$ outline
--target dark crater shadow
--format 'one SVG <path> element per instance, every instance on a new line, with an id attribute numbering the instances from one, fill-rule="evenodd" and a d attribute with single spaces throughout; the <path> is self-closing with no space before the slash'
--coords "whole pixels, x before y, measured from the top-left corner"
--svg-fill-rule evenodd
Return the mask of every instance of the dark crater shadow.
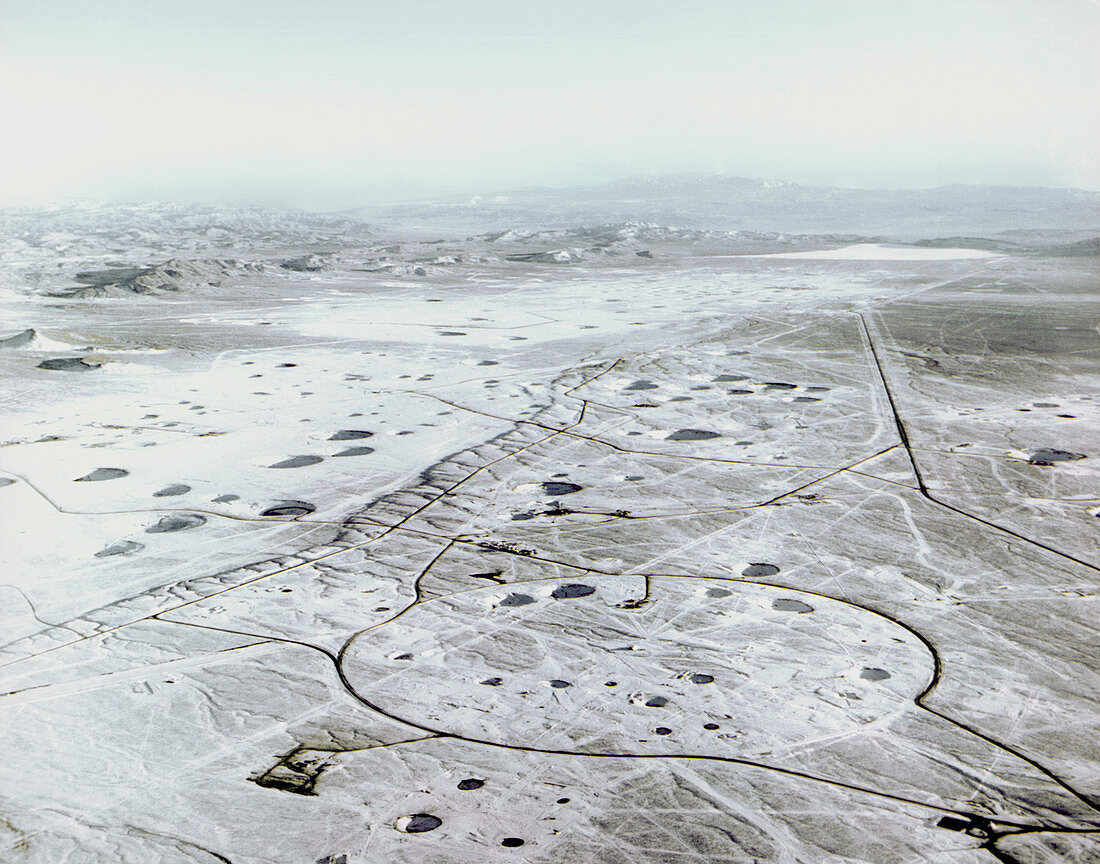
<path id="1" fill-rule="evenodd" d="M 183 513 L 185 514 L 173 514 L 162 517 L 156 524 L 145 529 L 145 533 L 153 534 L 158 533 L 169 533 L 191 529 L 206 523 L 206 517 L 199 514 Z"/>
<path id="2" fill-rule="evenodd" d="M 87 371 L 100 368 L 103 363 L 96 361 L 89 361 L 84 358 L 53 358 L 44 360 L 37 364 L 37 368 L 56 371 Z"/>
<path id="3" fill-rule="evenodd" d="M 74 482 L 94 482 L 110 480 L 128 476 L 129 472 L 125 469 L 110 467 L 101 467 L 96 469 L 84 476 L 76 479 Z"/>
<path id="4" fill-rule="evenodd" d="M 773 576 L 780 572 L 780 568 L 772 564 L 766 563 L 750 563 L 742 572 L 742 576 L 746 578 L 761 578 Z"/>
<path id="5" fill-rule="evenodd" d="M 581 491 L 584 487 L 574 483 L 558 481 L 547 481 L 540 484 L 541 488 L 546 494 L 555 496 L 571 494 Z"/>
<path id="6" fill-rule="evenodd" d="M 278 516 L 293 517 L 306 515 L 315 511 L 315 506 L 308 502 L 295 500 L 286 500 L 277 505 L 269 508 L 261 512 L 260 516 Z"/>
<path id="7" fill-rule="evenodd" d="M 172 497 L 184 494 L 191 491 L 191 487 L 185 484 L 172 484 L 153 493 L 153 497 L 157 498 L 168 497 Z"/>
<path id="8" fill-rule="evenodd" d="M 317 464 L 323 461 L 323 457 L 312 455 L 301 455 L 294 456 L 268 466 L 270 468 L 286 469 L 304 467 Z"/>
<path id="9" fill-rule="evenodd" d="M 722 437 L 719 433 L 707 430 L 691 429 L 681 429 L 673 432 L 666 436 L 666 440 L 675 441 L 693 441 L 708 440 Z"/>
<path id="10" fill-rule="evenodd" d="M 372 437 L 374 433 L 366 430 L 339 430 L 328 438 L 329 441 L 340 441 L 359 440 Z"/>
<path id="11" fill-rule="evenodd" d="M 346 457 L 366 455 L 375 452 L 375 448 L 367 446 L 360 446 L 358 447 L 350 447 L 333 454 L 334 457 Z"/>
<path id="12" fill-rule="evenodd" d="M 1077 461 L 1088 457 L 1084 454 L 1050 448 L 1039 448 L 1031 453 L 1028 459 L 1029 464 L 1036 465 L 1048 466 L 1057 462 L 1068 461 Z"/>

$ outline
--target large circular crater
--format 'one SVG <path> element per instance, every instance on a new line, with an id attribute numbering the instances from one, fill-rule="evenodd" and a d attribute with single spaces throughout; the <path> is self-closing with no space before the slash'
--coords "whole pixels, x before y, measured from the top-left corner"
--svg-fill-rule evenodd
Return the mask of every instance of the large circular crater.
<path id="1" fill-rule="evenodd" d="M 343 671 L 357 694 L 393 716 L 468 739 L 554 751 L 627 754 L 700 754 L 740 757 L 772 753 L 858 731 L 860 727 L 907 709 L 932 678 L 934 666 L 929 649 L 910 631 L 883 616 L 845 603 L 798 591 L 731 580 L 652 576 L 648 601 L 638 605 L 622 601 L 621 579 L 613 576 L 495 586 L 423 602 L 389 624 L 358 635 L 343 654 Z"/>

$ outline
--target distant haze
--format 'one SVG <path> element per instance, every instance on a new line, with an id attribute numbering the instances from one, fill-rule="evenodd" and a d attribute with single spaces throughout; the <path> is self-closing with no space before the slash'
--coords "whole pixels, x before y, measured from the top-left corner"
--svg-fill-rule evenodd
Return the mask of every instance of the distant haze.
<path id="1" fill-rule="evenodd" d="M 0 11 L 0 204 L 30 203 L 62 198 L 199 201 L 324 209 L 532 185 L 594 184 L 641 173 L 714 172 L 836 186 L 909 188 L 964 183 L 1100 188 L 1100 98 L 1100 3 L 1089 0 L 741 0 L 536 2 L 525 0 L 179 0 L 175 2 L 44 0 L 3 0 Z"/>

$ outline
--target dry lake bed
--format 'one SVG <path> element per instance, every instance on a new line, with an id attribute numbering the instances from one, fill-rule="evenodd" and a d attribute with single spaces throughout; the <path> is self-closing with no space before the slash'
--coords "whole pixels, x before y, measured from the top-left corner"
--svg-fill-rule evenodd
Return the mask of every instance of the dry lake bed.
<path id="1" fill-rule="evenodd" d="M 1100 454 L 1098 257 L 1012 243 L 930 244 L 671 230 L 630 223 L 597 230 L 401 237 L 342 220 L 252 221 L 212 228 L 210 217 L 81 213 L 15 223 L 2 248 L 0 359 L 4 414 L 0 443 L 0 720 L 5 752 L 0 804 L 0 860 L 49 864 L 218 862 L 288 864 L 582 862 L 1054 864 L 1100 858 L 1099 605 Z"/>

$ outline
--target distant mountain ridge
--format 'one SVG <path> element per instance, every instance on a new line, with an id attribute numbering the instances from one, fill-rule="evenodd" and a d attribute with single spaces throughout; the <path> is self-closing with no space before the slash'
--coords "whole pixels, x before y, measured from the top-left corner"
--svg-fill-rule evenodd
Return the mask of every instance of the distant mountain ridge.
<path id="1" fill-rule="evenodd" d="M 637 220 L 688 228 L 777 231 L 810 233 L 837 232 L 925 236 L 1017 230 L 1063 230 L 1100 228 L 1100 192 L 1069 188 L 990 186 L 956 184 L 929 189 L 861 189 L 809 186 L 796 183 L 711 174 L 643 175 L 589 187 L 520 189 L 465 199 L 430 201 L 358 209 L 351 212 L 374 221 L 466 224 L 486 229 L 530 226 L 549 227 Z"/>

